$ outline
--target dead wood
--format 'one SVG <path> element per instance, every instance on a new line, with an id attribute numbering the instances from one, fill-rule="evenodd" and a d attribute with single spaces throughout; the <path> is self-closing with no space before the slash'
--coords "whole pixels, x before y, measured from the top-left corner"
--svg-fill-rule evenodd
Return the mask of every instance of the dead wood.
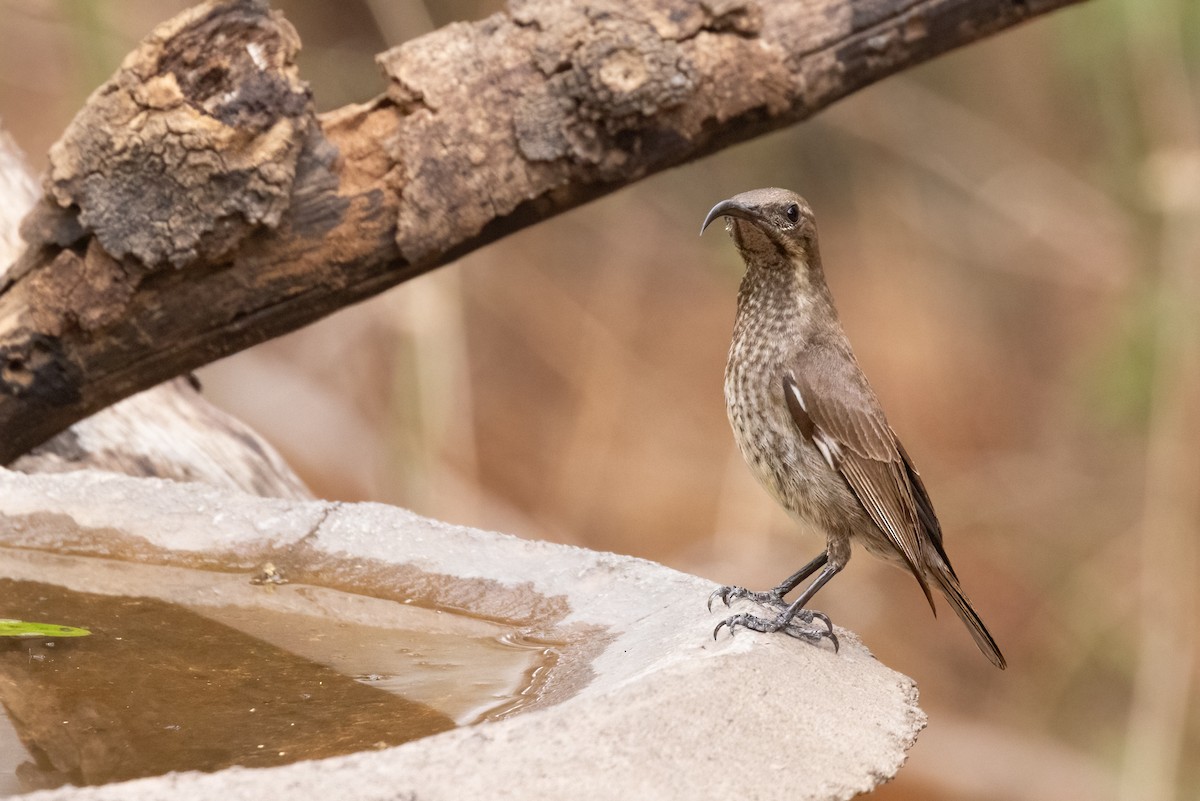
<path id="1" fill-rule="evenodd" d="M 249 427 L 208 402 L 188 379 L 179 378 L 158 385 L 113 404 L 71 426 L 13 461 L 12 469 L 28 473 L 63 472 L 92 469 L 123 473 L 128 475 L 200 482 L 268 497 L 308 500 L 313 496 L 273 447 Z M 20 220 L 37 199 L 36 185 L 13 141 L 0 129 L 0 264 L 8 264 L 20 249 L 17 231 Z"/>
<path id="2" fill-rule="evenodd" d="M 512 0 L 508 11 L 472 24 L 453 24 L 379 56 L 388 89 L 372 102 L 318 116 L 293 60 L 300 41 L 291 26 L 261 0 L 212 1 L 161 25 L 92 96 L 51 152 L 44 196 L 21 230 L 30 246 L 0 284 L 0 463 L 6 463 L 86 415 L 158 382 L 300 326 L 527 226 L 667 168 L 809 117 L 834 101 L 883 77 L 1077 0 L 831 0 Z"/>

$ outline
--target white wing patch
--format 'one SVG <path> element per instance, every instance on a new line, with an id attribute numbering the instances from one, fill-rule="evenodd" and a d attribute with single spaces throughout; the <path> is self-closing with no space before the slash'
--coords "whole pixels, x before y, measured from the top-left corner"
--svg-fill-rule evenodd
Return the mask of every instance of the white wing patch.
<path id="1" fill-rule="evenodd" d="M 788 378 L 791 379 L 786 382 L 786 388 L 793 396 L 795 398 L 801 409 L 807 412 L 807 406 L 804 400 L 797 384 L 789 372 Z"/>
<path id="2" fill-rule="evenodd" d="M 841 452 L 839 444 L 818 428 L 814 430 L 813 441 L 816 446 L 831 469 L 838 469 L 835 464 L 835 459 L 841 460 Z"/>
<path id="3" fill-rule="evenodd" d="M 830 468 L 836 470 L 835 459 L 841 459 L 841 449 L 839 443 L 819 428 L 814 426 L 812 437 L 813 442 Z M 799 388 L 794 380 L 786 381 L 786 387 L 803 411 L 807 412 L 807 407 Z"/>

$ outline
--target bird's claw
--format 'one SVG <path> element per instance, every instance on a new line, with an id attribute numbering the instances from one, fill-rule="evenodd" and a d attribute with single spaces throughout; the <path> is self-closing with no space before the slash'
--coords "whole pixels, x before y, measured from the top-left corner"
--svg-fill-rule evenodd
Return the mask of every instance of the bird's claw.
<path id="1" fill-rule="evenodd" d="M 755 592 L 736 585 L 719 586 L 707 598 L 707 608 L 711 613 L 714 600 L 718 600 L 728 607 L 734 600 L 747 599 L 759 604 L 779 610 L 779 614 L 773 619 L 767 619 L 744 613 L 731 616 L 717 624 L 713 631 L 713 639 L 717 639 L 721 628 L 728 628 L 730 635 L 734 635 L 736 627 L 740 626 L 765 633 L 780 631 L 795 638 L 818 644 L 822 639 L 830 639 L 836 653 L 839 649 L 839 642 L 830 618 L 821 611 L 800 609 L 789 614 L 789 606 L 783 598 L 782 587 L 762 592 Z M 818 620 L 824 627 L 813 625 Z"/>
<path id="2" fill-rule="evenodd" d="M 707 605 L 708 611 L 711 612 L 713 602 L 718 599 L 728 607 L 734 600 L 747 599 L 761 605 L 774 607 L 778 609 L 786 609 L 787 605 L 778 589 L 761 592 L 754 592 L 740 586 L 733 585 L 719 586 L 709 595 Z"/>
<path id="3" fill-rule="evenodd" d="M 707 609 L 711 614 L 713 601 L 717 598 L 728 607 L 730 603 L 729 595 L 731 591 L 738 588 L 731 586 L 720 586 L 708 596 L 707 603 Z"/>
<path id="4" fill-rule="evenodd" d="M 830 618 L 825 614 L 821 612 L 813 610 L 801 610 L 806 613 L 807 613 L 810 619 L 805 622 L 811 622 L 811 619 L 816 619 L 824 623 L 827 628 L 829 635 L 834 638 L 836 652 L 836 638 Z"/>
<path id="5" fill-rule="evenodd" d="M 789 636 L 818 645 L 823 639 L 827 639 L 832 643 L 835 653 L 839 652 L 840 644 L 828 616 L 823 613 L 809 610 L 801 610 L 797 615 L 805 625 L 800 625 L 785 619 L 783 614 L 770 620 L 744 613 L 732 616 L 720 622 L 713 630 L 714 641 L 723 627 L 728 628 L 730 635 L 734 636 L 737 625 L 764 633 L 781 632 Z M 825 628 L 809 625 L 815 619 L 825 624 Z"/>

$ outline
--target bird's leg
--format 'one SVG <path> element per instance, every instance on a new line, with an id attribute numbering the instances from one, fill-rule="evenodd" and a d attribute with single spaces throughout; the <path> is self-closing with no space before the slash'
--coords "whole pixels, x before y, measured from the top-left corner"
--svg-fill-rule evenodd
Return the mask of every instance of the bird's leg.
<path id="1" fill-rule="evenodd" d="M 774 588 L 764 592 L 754 592 L 739 586 L 721 586 L 710 595 L 708 601 L 708 609 L 711 613 L 711 606 L 714 600 L 718 599 L 728 606 L 735 600 L 744 598 L 765 606 L 770 606 L 784 612 L 789 606 L 783 597 L 819 569 L 825 566 L 829 559 L 828 549 L 826 550 Z"/>
<path id="2" fill-rule="evenodd" d="M 839 558 L 829 562 L 827 553 L 805 567 L 815 569 L 814 564 L 820 561 L 823 565 L 819 574 L 798 598 L 773 619 L 767 619 L 744 613 L 732 616 L 718 624 L 713 633 L 714 640 L 722 627 L 727 627 L 732 635 L 736 627 L 740 626 L 765 633 L 781 631 L 790 636 L 816 643 L 825 638 L 831 640 L 836 651 L 838 647 L 838 641 L 828 617 L 821 613 L 803 607 L 845 564 L 845 560 Z M 825 627 L 811 625 L 814 619 L 821 620 Z M 799 625 L 794 622 L 797 618 L 805 625 Z"/>

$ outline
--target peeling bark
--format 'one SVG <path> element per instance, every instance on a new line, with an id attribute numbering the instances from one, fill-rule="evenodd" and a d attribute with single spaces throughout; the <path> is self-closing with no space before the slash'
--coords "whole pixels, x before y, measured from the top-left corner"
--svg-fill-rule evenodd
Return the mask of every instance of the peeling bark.
<path id="1" fill-rule="evenodd" d="M 264 496 L 307 500 L 313 496 L 271 445 L 239 421 L 206 401 L 189 379 L 179 378 L 126 398 L 78 422 L 12 462 L 13 470 L 29 473 L 65 472 L 90 469 L 124 473 L 128 475 L 200 482 Z M 20 219 L 37 199 L 35 185 L 15 145 L 0 129 L 0 264 L 7 264 L 19 250 L 17 230 Z M 48 306 L 69 304 L 73 291 L 64 291 L 61 298 L 47 290 Z M 96 317 L 120 302 L 95 306 Z M 91 316 L 80 323 L 85 328 L 97 327 Z M 103 285 L 94 291 L 103 295 Z"/>
<path id="2" fill-rule="evenodd" d="M 557 0 L 511 0 L 509 11 L 478 22 L 453 24 L 378 57 L 389 84 L 379 99 L 317 117 L 293 61 L 299 41 L 290 25 L 260 0 L 212 0 L 159 27 L 93 95 L 52 152 L 45 196 L 21 229 L 30 246 L 0 284 L 0 463 L 8 461 L 91 412 L 155 383 L 297 327 L 525 227 L 657 172 L 800 120 L 872 81 L 1076 0 L 771 0 L 600 0 L 586 4 Z"/>

